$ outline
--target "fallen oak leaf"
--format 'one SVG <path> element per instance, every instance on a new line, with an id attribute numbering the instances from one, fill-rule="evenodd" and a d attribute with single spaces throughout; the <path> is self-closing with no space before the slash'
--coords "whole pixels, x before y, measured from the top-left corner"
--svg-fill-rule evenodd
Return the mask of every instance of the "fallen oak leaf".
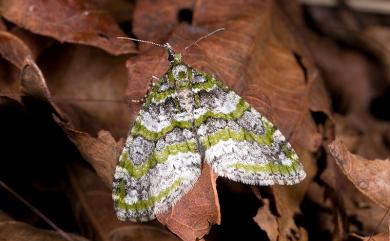
<path id="1" fill-rule="evenodd" d="M 390 236 L 389 233 L 380 233 L 370 237 L 366 237 L 355 234 L 351 234 L 350 236 L 357 238 L 360 240 L 365 241 L 388 241 L 390 240 Z"/>
<path id="2" fill-rule="evenodd" d="M 0 21 L 0 30 L 3 31 L 7 30 L 7 28 L 1 18 Z"/>
<path id="3" fill-rule="evenodd" d="M 388 159 L 384 160 L 368 160 L 358 155 L 355 155 L 349 152 L 343 143 L 340 139 L 337 139 L 328 145 L 331 154 L 335 159 L 338 165 L 343 172 L 359 191 L 366 195 L 369 198 L 379 205 L 387 209 L 390 205 L 390 162 Z"/>
<path id="4" fill-rule="evenodd" d="M 5 30 L 0 30 L 0 54 L 6 61 L 0 61 L 0 96 L 10 98 L 21 102 L 21 91 L 20 76 L 20 71 L 23 67 L 25 59 L 33 55 L 31 49 L 27 46 L 23 40 L 16 36 L 12 33 Z"/>
<path id="5" fill-rule="evenodd" d="M 278 228 L 278 224 L 276 216 L 271 212 L 270 207 L 270 203 L 269 199 L 262 199 L 263 203 L 263 206 L 259 208 L 257 213 L 255 217 L 253 218 L 254 220 L 260 227 L 262 229 L 266 232 L 268 237 L 270 241 L 277 241 L 278 239 L 279 233 Z"/>
<path id="6" fill-rule="evenodd" d="M 59 241 L 70 241 L 66 239 L 57 232 L 49 230 L 45 230 L 36 228 L 26 223 L 20 222 L 13 220 L 6 220 L 2 219 L 0 223 L 0 232 L 1 240 L 23 241 L 27 240 L 32 241 L 40 241 L 44 240 Z M 73 241 L 88 241 L 87 239 L 75 234 L 66 234 L 70 236 Z"/>
<path id="7" fill-rule="evenodd" d="M 212 224 L 220 224 L 220 209 L 216 186 L 216 180 L 217 176 L 205 162 L 202 169 L 202 174 L 192 189 L 171 208 L 168 212 L 162 213 L 157 215 L 157 219 L 166 226 L 183 240 L 188 241 L 201 240 L 209 231 Z"/>
<path id="8" fill-rule="evenodd" d="M 122 90 L 122 83 L 121 73 L 126 71 L 121 58 L 111 56 L 99 50 L 83 46 L 69 49 L 67 47 L 67 52 L 78 58 L 67 61 L 68 68 L 61 68 L 61 78 L 57 77 L 58 72 L 53 73 L 46 70 L 47 80 L 35 61 L 27 57 L 21 72 L 21 84 L 23 88 L 23 93 L 49 103 L 55 111 L 54 119 L 63 129 L 70 139 L 77 147 L 82 155 L 94 168 L 98 174 L 107 185 L 111 186 L 113 172 L 121 150 L 123 146 L 123 140 L 116 141 L 113 133 L 121 132 L 118 127 L 119 118 L 123 119 L 126 130 L 128 125 L 127 116 L 117 117 L 128 109 L 124 103 L 112 103 L 110 102 L 103 105 L 99 102 L 85 103 L 81 101 L 77 102 L 77 97 L 81 97 L 82 99 L 96 95 L 105 98 L 113 99 L 118 98 L 116 94 Z M 68 103 L 61 102 L 61 99 L 76 97 L 76 101 Z M 114 128 L 110 132 L 102 130 L 103 128 L 98 125 L 111 126 Z M 105 121 L 117 123 L 115 125 L 107 125 L 103 124 L 99 121 L 102 117 Z M 80 69 L 79 67 L 80 63 L 89 64 L 88 67 Z M 106 86 L 111 85 L 116 82 L 115 86 L 107 90 Z M 95 88 L 90 89 L 92 81 Z M 88 62 L 88 58 L 94 59 Z M 89 131 L 94 128 L 96 131 Z M 53 92 L 56 96 L 52 97 Z M 108 103 L 112 105 L 107 107 Z M 98 81 L 95 80 L 100 77 Z"/>
<path id="9" fill-rule="evenodd" d="M 13 241 L 23 241 L 27 240 L 32 241 L 46 240 L 59 241 L 88 241 L 87 239 L 78 235 L 63 232 L 63 231 L 58 228 L 57 227 L 57 231 L 49 230 L 39 229 L 28 224 L 14 220 L 4 212 L 0 209 L 0 236 L 2 241 L 12 240 Z M 2 186 L 4 189 L 4 182 Z M 26 202 L 24 199 L 22 202 Z M 51 224 L 52 227 L 55 224 Z"/>
<path id="10" fill-rule="evenodd" d="M 4 30 L 0 30 L 0 54 L 6 61 L 0 62 L 0 96 L 7 97 L 21 102 L 21 96 L 24 95 L 20 76 L 23 72 L 27 62 L 32 63 L 36 57 L 42 52 L 42 50 L 50 45 L 51 41 L 40 36 L 32 34 L 32 33 L 14 26 L 13 31 L 7 31 L 5 27 Z"/>
<path id="11" fill-rule="evenodd" d="M 300 158 L 304 165 L 307 176 L 302 182 L 296 185 L 288 186 L 276 185 L 272 186 L 272 189 L 275 202 L 276 209 L 278 213 L 277 219 L 279 236 L 278 241 L 287 241 L 296 240 L 303 241 L 308 239 L 307 233 L 304 228 L 299 226 L 295 221 L 296 215 L 301 213 L 300 206 L 311 183 L 317 171 L 317 165 L 312 161 L 313 155 L 310 151 L 302 147 L 298 147 L 294 150 L 296 150 Z"/>
<path id="12" fill-rule="evenodd" d="M 294 219 L 296 214 L 300 213 L 299 205 L 302 200 L 308 184 L 307 181 L 305 183 L 294 186 L 276 186 L 272 187 L 273 189 L 275 200 L 277 210 L 280 216 L 277 218 L 278 226 L 279 237 L 278 241 L 303 241 L 308 239 L 306 230 L 302 227 L 299 227 L 296 223 Z"/>
<path id="13" fill-rule="evenodd" d="M 132 13 L 133 13 L 135 5 L 134 1 L 122 0 L 99 0 L 94 2 L 100 9 L 104 9 L 109 12 L 110 12 L 111 17 L 112 15 L 118 23 L 126 23 L 132 21 L 133 17 Z M 134 23 L 131 24 L 134 25 Z M 129 26 L 130 28 L 130 23 Z"/>
<path id="14" fill-rule="evenodd" d="M 91 1 L 84 0 L 74 1 L 59 1 L 27 0 L 4 0 L 0 2 L 0 14 L 6 19 L 14 23 L 35 33 L 51 37 L 56 39 L 61 42 L 70 42 L 90 45 L 101 48 L 110 53 L 116 55 L 131 53 L 136 53 L 134 44 L 129 41 L 121 41 L 115 37 L 125 35 L 113 18 L 109 13 L 95 8 Z"/>
<path id="15" fill-rule="evenodd" d="M 390 38 L 390 28 L 388 27 L 376 26 L 372 26 L 359 33 L 363 42 L 380 60 L 384 64 L 385 68 L 383 68 L 386 74 L 385 80 L 389 81 L 390 77 L 390 72 L 388 66 L 390 66 L 390 46 L 389 42 Z"/>
<path id="16" fill-rule="evenodd" d="M 321 143 L 321 138 L 309 110 L 329 112 L 330 102 L 325 93 L 321 80 L 312 74 L 306 83 L 304 72 L 293 53 L 290 41 L 282 41 L 286 35 L 292 39 L 283 22 L 272 1 L 261 2 L 251 1 L 242 4 L 236 1 L 221 2 L 217 1 L 204 1 L 194 6 L 194 26 L 183 24 L 178 25 L 172 32 L 171 36 L 165 38 L 173 47 L 177 53 L 181 52 L 184 62 L 213 75 L 231 88 L 277 125 L 287 137 L 294 136 L 294 144 L 313 151 L 317 150 Z M 127 64 L 129 71 L 128 95 L 141 97 L 147 88 L 148 80 L 153 75 L 159 76 L 164 73 L 167 67 L 166 55 L 163 49 L 152 48 L 142 55 L 129 59 Z M 280 219 L 280 227 L 287 240 L 292 232 L 296 232 L 299 239 L 304 240 L 307 236 L 304 229 L 296 226 L 293 218 L 299 211 L 299 205 L 303 198 L 307 185 L 299 187 L 299 195 L 289 194 L 283 195 L 284 189 L 279 190 L 281 202 L 288 204 L 294 199 L 294 207 Z M 225 31 L 202 40 L 198 45 L 183 52 L 184 47 L 207 33 L 221 27 L 225 27 Z M 170 227 L 171 231 L 182 237 L 184 236 L 182 229 Z M 308 155 L 305 162 L 314 165 L 313 156 Z M 188 227 L 186 237 L 193 237 L 192 227 Z M 154 7 L 163 6 L 162 1 L 156 1 Z M 194 211 L 188 208 L 181 211 L 190 216 L 187 212 Z M 321 93 L 317 99 L 310 96 L 314 94 Z M 213 19 L 222 19 L 225 21 L 217 21 Z M 242 11 L 233 11 L 240 8 Z M 315 176 L 314 172 L 309 176 Z M 317 104 L 312 106 L 312 102 Z"/>
<path id="17" fill-rule="evenodd" d="M 131 112 L 134 108 L 127 102 L 125 94 L 127 82 L 127 70 L 125 64 L 127 56 L 112 56 L 99 49 L 86 46 L 76 45 L 62 45 L 54 52 L 48 53 L 44 56 L 40 58 L 40 66 L 45 76 L 45 80 L 49 93 L 49 99 L 62 111 L 61 119 L 65 119 L 72 129 L 87 133 L 95 137 L 100 130 L 108 130 L 114 138 L 118 140 L 127 134 L 131 120 Z"/>
<path id="18" fill-rule="evenodd" d="M 195 5 L 194 0 L 179 0 L 159 1 L 156 5 L 156 1 L 152 0 L 145 0 L 141 1 L 137 1 L 135 6 L 133 26 L 133 32 L 138 38 L 150 40 L 157 42 L 165 41 L 170 34 L 180 23 L 180 14 L 187 11 L 188 14 L 192 14 L 192 10 L 191 8 Z M 144 46 L 148 48 L 151 46 Z M 153 31 L 149 30 L 153 29 Z"/>
<path id="19" fill-rule="evenodd" d="M 66 189 L 68 195 L 74 210 L 74 214 L 83 233 L 88 235 L 95 240 L 103 241 L 116 240 L 129 240 L 148 241 L 152 240 L 169 241 L 179 241 L 180 239 L 165 228 L 164 226 L 157 222 L 141 223 L 136 223 L 122 222 L 117 219 L 113 209 L 112 194 L 111 188 L 105 185 L 102 178 L 98 177 L 94 171 L 88 165 L 84 165 L 80 163 L 67 164 L 67 171 L 71 187 Z"/>
<path id="20" fill-rule="evenodd" d="M 21 98 L 20 85 L 19 76 L 20 70 L 9 62 L 5 60 L 0 58 L 0 98 L 4 100 L 7 99 L 11 100 L 11 99 L 15 100 L 20 103 L 21 103 Z"/>
<path id="21" fill-rule="evenodd" d="M 111 188 L 114 169 L 122 148 L 124 145 L 124 141 L 125 140 L 121 139 L 117 142 L 112 136 L 110 132 L 103 130 L 99 131 L 97 138 L 94 137 L 87 133 L 76 130 L 68 126 L 64 123 L 59 120 L 58 118 L 54 117 L 56 121 L 62 128 L 67 135 L 70 140 L 76 145 L 84 159 L 88 161 L 92 165 L 99 176 L 105 184 Z"/>
<path id="22" fill-rule="evenodd" d="M 56 113 L 63 118 L 64 116 L 60 108 L 52 101 L 49 89 L 48 89 L 46 81 L 43 74 L 41 70 L 36 63 L 31 57 L 32 56 L 27 56 L 24 60 L 24 62 L 21 70 L 20 77 L 21 92 L 26 95 L 31 96 L 38 99 L 46 101 L 51 104 Z"/>
<path id="23" fill-rule="evenodd" d="M 18 68 L 21 69 L 27 56 L 31 56 L 32 54 L 28 46 L 19 38 L 13 34 L 9 32 L 5 31 L 0 31 L 0 53 L 3 57 L 4 58 L 10 62 Z"/>

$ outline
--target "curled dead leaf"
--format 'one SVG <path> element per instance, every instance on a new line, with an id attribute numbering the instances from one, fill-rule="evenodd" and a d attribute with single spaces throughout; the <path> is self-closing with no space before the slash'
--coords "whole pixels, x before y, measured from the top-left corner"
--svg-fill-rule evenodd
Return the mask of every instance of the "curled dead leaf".
<path id="1" fill-rule="evenodd" d="M 340 139 L 337 139 L 328 145 L 330 152 L 335 159 L 337 164 L 343 172 L 359 191 L 360 191 L 372 200 L 381 206 L 387 209 L 390 205 L 390 160 L 368 160 L 360 156 L 350 153 Z"/>
<path id="2" fill-rule="evenodd" d="M 0 53 L 2 56 L 13 64 L 20 69 L 22 68 L 24 61 L 27 57 L 32 55 L 31 51 L 30 50 L 26 44 L 20 39 L 16 36 L 9 32 L 5 31 L 0 31 Z"/>
<path id="3" fill-rule="evenodd" d="M 374 53 L 379 57 L 382 63 L 386 66 L 390 66 L 390 46 L 389 42 L 390 38 L 390 28 L 382 26 L 374 26 L 365 30 L 362 34 L 362 38 L 364 42 L 372 51 Z M 383 69 L 386 71 L 387 78 L 386 79 L 389 83 L 390 79 L 390 72 L 387 67 Z"/>
<path id="4" fill-rule="evenodd" d="M 0 31 L 5 31 L 7 29 L 2 19 L 0 19 Z"/>
<path id="5" fill-rule="evenodd" d="M 97 138 L 93 137 L 87 133 L 75 130 L 71 128 L 57 118 L 54 118 L 57 122 L 63 129 L 72 142 L 76 145 L 80 152 L 83 157 L 93 166 L 97 173 L 101 178 L 104 183 L 110 188 L 112 184 L 113 173 L 122 148 L 124 144 L 124 140 L 122 139 L 117 142 L 115 140 L 109 132 L 103 130 L 99 132 Z"/>
<path id="6" fill-rule="evenodd" d="M 35 33 L 52 37 L 62 42 L 68 42 L 84 44 L 95 46 L 101 48 L 110 53 L 116 55 L 136 52 L 133 42 L 128 41 L 121 41 L 115 37 L 125 35 L 113 18 L 109 13 L 96 8 L 92 1 L 45 1 L 41 0 L 37 1 L 25 0 L 4 0 L 0 2 L 0 12 L 3 17 L 12 22 Z"/>
<path id="7" fill-rule="evenodd" d="M 365 237 L 358 235 L 355 234 L 351 234 L 351 236 L 363 241 L 388 241 L 390 240 L 390 236 L 389 233 L 381 233 L 379 234 L 374 235 L 371 237 Z"/>
<path id="8" fill-rule="evenodd" d="M 194 3 L 194 0 L 182 0 L 160 1 L 146 0 L 136 2 L 134 14 L 133 31 L 138 38 L 152 40 L 155 42 L 164 42 L 170 34 L 180 23 L 182 14 L 187 14 L 189 19 L 185 20 L 191 21 Z M 145 48 L 149 48 L 151 46 L 145 46 Z"/>
<path id="9" fill-rule="evenodd" d="M 20 71 L 23 67 L 25 59 L 30 57 L 32 54 L 29 48 L 20 38 L 9 32 L 4 28 L 4 30 L 0 30 L 0 54 L 6 61 L 0 61 L 0 96 L 10 98 L 21 102 L 21 91 L 20 76 Z"/>
<path id="10" fill-rule="evenodd" d="M 157 215 L 158 220 L 185 241 L 201 240 L 209 231 L 212 224 L 220 224 L 220 209 L 216 186 L 216 180 L 217 176 L 207 164 L 204 164 L 202 170 L 202 175 L 191 190 L 181 199 L 180 199 L 170 211 Z"/>
<path id="11" fill-rule="evenodd" d="M 70 239 L 73 241 L 88 241 L 87 239 L 75 234 L 66 234 L 67 236 L 65 237 L 59 233 L 54 231 L 39 229 L 32 226 L 26 223 L 20 222 L 14 220 L 4 213 L 5 212 L 0 211 L 0 234 L 1 240 L 23 241 L 27 240 L 32 241 L 51 240 L 54 241 L 69 241 Z"/>
<path id="12" fill-rule="evenodd" d="M 169 26 L 176 25 L 170 36 L 165 37 L 175 50 L 182 53 L 184 61 L 194 67 L 214 75 L 244 98 L 263 114 L 273 121 L 290 140 L 295 147 L 300 147 L 315 152 L 322 145 L 322 136 L 318 132 L 310 111 L 330 113 L 330 104 L 322 82 L 315 73 L 310 72 L 309 78 L 305 76 L 303 68 L 291 49 L 299 52 L 307 65 L 308 60 L 289 30 L 277 6 L 271 1 L 260 2 L 256 1 L 250 1 L 243 4 L 236 1 L 208 1 L 194 6 L 192 19 L 194 26 L 172 22 Z M 150 78 L 154 75 L 159 76 L 163 74 L 168 65 L 165 52 L 161 49 L 153 48 L 143 54 L 128 60 L 127 65 L 129 73 L 128 95 L 136 98 L 142 96 L 146 89 Z M 291 237 L 302 240 L 307 236 L 304 229 L 295 225 L 293 218 L 299 211 L 299 206 L 308 187 L 308 183 L 284 195 L 285 189 L 276 192 L 280 193 L 279 202 L 283 216 L 280 220 L 280 227 L 286 240 Z M 220 27 L 225 27 L 224 31 L 203 40 L 196 46 L 183 52 L 184 47 L 202 36 Z M 303 162 L 308 164 L 311 178 L 315 175 L 313 156 L 306 151 L 302 151 Z M 167 226 L 175 233 L 189 240 L 194 236 L 190 226 L 185 234 L 181 229 Z M 165 9 L 163 1 L 156 1 L 153 7 L 157 9 Z M 191 216 L 194 209 L 182 209 L 182 216 Z M 287 213 L 283 208 L 286 204 L 294 206 Z M 315 67 L 308 64 L 308 68 L 311 72 Z M 222 21 L 213 21 L 211 25 L 209 19 L 219 19 Z M 147 14 L 152 20 L 155 15 Z M 240 13 L 233 10 L 241 9 Z M 138 16 L 136 12 L 134 22 Z M 295 237 L 292 232 L 298 233 Z M 168 10 L 174 12 L 173 8 Z"/>
<path id="13" fill-rule="evenodd" d="M 266 232 L 270 241 L 277 241 L 279 235 L 277 217 L 271 212 L 270 207 L 270 203 L 269 199 L 262 199 L 263 203 L 263 206 L 259 208 L 257 213 L 255 217 L 253 218 L 254 220 L 260 227 L 262 229 Z"/>
<path id="14" fill-rule="evenodd" d="M 71 185 L 71 188 L 67 189 L 78 223 L 85 234 L 92 234 L 94 240 L 109 241 L 120 241 L 127 240 L 150 241 L 156 240 L 167 241 L 177 241 L 180 239 L 171 233 L 157 222 L 145 223 L 136 223 L 122 222 L 117 219 L 113 207 L 111 188 L 106 186 L 102 178 L 99 178 L 93 170 L 85 165 L 77 164 L 67 165 L 68 174 Z"/>

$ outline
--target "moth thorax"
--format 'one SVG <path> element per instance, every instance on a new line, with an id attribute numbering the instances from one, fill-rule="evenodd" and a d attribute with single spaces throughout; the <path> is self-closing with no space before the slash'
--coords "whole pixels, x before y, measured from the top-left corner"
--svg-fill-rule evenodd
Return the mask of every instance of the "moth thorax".
<path id="1" fill-rule="evenodd" d="M 193 92 L 189 89 L 183 89 L 178 91 L 178 98 L 180 105 L 180 107 L 184 109 L 187 112 L 192 113 L 195 104 L 194 101 L 194 96 Z"/>
<path id="2" fill-rule="evenodd" d="M 184 65 L 178 65 L 172 68 L 172 74 L 175 80 L 175 84 L 179 89 L 184 88 L 189 88 L 191 83 L 190 84 L 190 79 L 188 67 Z"/>

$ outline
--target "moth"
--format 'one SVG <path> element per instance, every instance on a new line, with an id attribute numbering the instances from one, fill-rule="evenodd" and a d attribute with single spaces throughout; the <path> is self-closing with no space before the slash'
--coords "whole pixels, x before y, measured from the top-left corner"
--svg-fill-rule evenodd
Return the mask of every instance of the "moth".
<path id="1" fill-rule="evenodd" d="M 283 135 L 276 127 L 238 95 L 213 76 L 190 66 L 182 61 L 181 55 L 174 52 L 168 43 L 162 46 L 167 49 L 170 66 L 166 72 L 152 87 L 129 133 L 114 174 L 112 195 L 117 216 L 121 221 L 148 221 L 154 219 L 156 214 L 165 212 L 189 191 L 201 174 L 202 161 L 207 162 L 218 175 L 235 181 L 253 185 L 270 185 L 274 184 L 289 185 L 296 184 L 305 178 L 305 172 L 296 153 Z"/>

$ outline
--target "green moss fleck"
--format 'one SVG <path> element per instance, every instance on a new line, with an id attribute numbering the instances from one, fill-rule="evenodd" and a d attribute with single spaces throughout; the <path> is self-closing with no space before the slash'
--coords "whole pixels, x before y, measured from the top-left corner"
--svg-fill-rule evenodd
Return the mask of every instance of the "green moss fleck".
<path id="1" fill-rule="evenodd" d="M 196 107 L 199 108 L 201 104 L 200 98 L 198 93 L 194 93 L 194 102 Z"/>
<path id="2" fill-rule="evenodd" d="M 186 78 L 186 72 L 184 71 L 179 71 L 178 76 L 181 80 L 182 79 Z"/>
<path id="3" fill-rule="evenodd" d="M 288 159 L 292 160 L 290 161 L 295 161 L 295 159 L 293 157 L 295 153 L 295 151 L 293 149 L 289 148 L 285 145 L 284 145 L 282 149 L 282 151 Z"/>

